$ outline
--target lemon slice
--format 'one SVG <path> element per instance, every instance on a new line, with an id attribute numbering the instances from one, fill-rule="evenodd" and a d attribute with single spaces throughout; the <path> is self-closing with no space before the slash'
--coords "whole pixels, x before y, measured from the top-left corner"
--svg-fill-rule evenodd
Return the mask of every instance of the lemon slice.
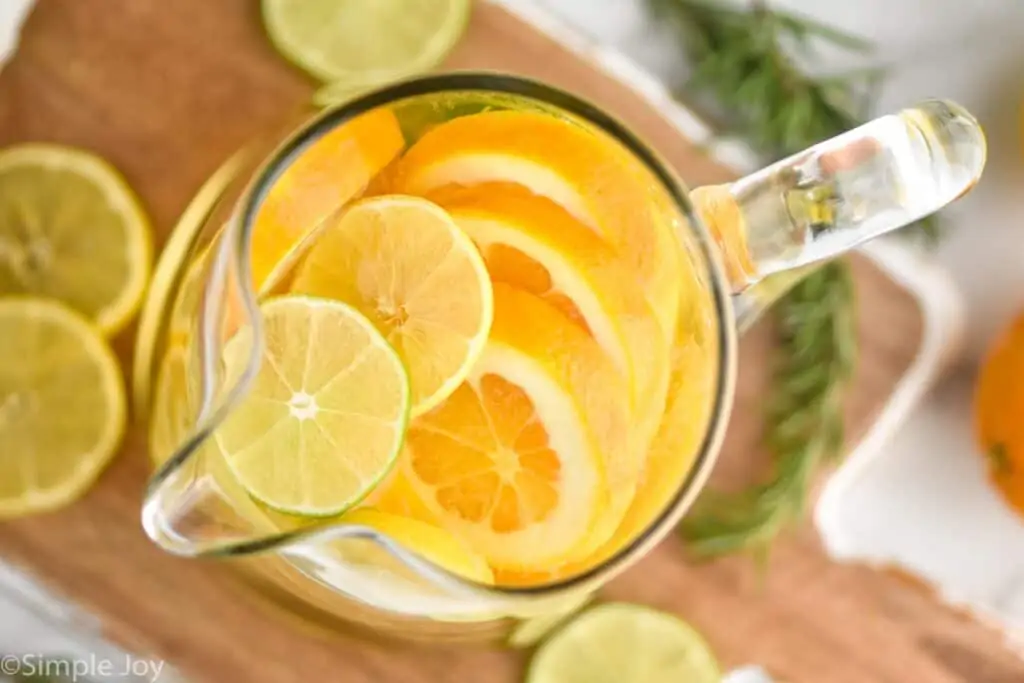
<path id="1" fill-rule="evenodd" d="M 270 39 L 282 55 L 318 79 L 329 82 L 339 82 L 353 88 L 390 81 L 431 69 L 440 63 L 460 38 L 467 24 L 471 9 L 471 0 L 374 0 L 370 2 L 339 2 L 332 0 L 263 0 L 262 9 L 264 23 Z"/>
<path id="2" fill-rule="evenodd" d="M 486 561 L 455 536 L 441 528 L 416 519 L 383 512 L 370 508 L 360 508 L 345 515 L 340 521 L 350 524 L 366 526 L 381 532 L 392 540 L 435 564 L 463 577 L 480 583 L 493 584 L 493 575 Z"/>
<path id="3" fill-rule="evenodd" d="M 80 315 L 59 303 L 27 297 L 0 298 L 0 481 L 0 519 L 53 509 L 76 500 L 91 484 L 114 455 L 124 431 L 126 418 L 126 399 L 116 358 L 95 328 Z"/>
<path id="4" fill-rule="evenodd" d="M 152 250 L 149 223 L 132 191 L 113 167 L 90 152 L 51 144 L 29 143 L 0 150 L 0 292 L 35 295 L 58 299 L 89 318 L 108 336 L 122 329 L 140 305 L 151 266 Z"/>
<path id="5" fill-rule="evenodd" d="M 335 224 L 327 226 L 302 265 L 292 286 L 294 292 L 343 301 L 353 306 L 372 321 L 398 353 L 408 371 L 412 389 L 412 416 L 419 415 L 442 402 L 465 378 L 484 348 L 493 317 L 493 296 L 488 272 L 476 247 L 441 208 L 421 198 L 393 195 L 363 200 L 351 206 Z"/>
<path id="6" fill-rule="evenodd" d="M 237 481 L 254 497 L 274 509 L 294 514 L 323 516 L 341 513 L 362 499 L 390 471 L 403 442 L 409 410 L 409 381 L 399 358 L 367 319 L 344 303 L 291 296 L 271 300 L 261 308 L 266 343 L 260 367 L 245 396 L 214 434 Z M 245 328 L 225 346 L 226 386 L 233 386 L 246 372 L 252 346 L 251 328 Z"/>
<path id="7" fill-rule="evenodd" d="M 579 616 L 542 645 L 532 660 L 526 679 L 528 683 L 620 683 L 624 681 L 642 681 L 646 683 L 719 683 L 721 675 L 718 664 L 702 636 L 681 619 L 643 606 L 620 603 L 610 603 L 595 607 Z"/>

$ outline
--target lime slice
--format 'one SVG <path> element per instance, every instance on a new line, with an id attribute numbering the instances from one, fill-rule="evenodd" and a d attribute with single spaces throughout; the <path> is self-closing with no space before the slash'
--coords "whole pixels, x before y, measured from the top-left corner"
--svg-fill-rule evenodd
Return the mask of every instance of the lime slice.
<path id="1" fill-rule="evenodd" d="M 101 159 L 85 151 L 49 144 L 31 143 L 0 150 L 0 292 L 35 295 L 58 299 L 94 321 L 103 333 L 111 335 L 121 329 L 138 309 L 150 270 L 152 248 L 148 221 L 134 195 L 117 171 Z"/>
<path id="2" fill-rule="evenodd" d="M 620 603 L 612 603 L 598 606 L 582 614 L 540 647 L 530 666 L 526 683 L 620 683 L 624 681 L 642 681 L 646 683 L 718 683 L 721 676 L 718 665 L 704 639 L 690 626 L 678 618 L 643 606 Z"/>
<path id="3" fill-rule="evenodd" d="M 326 225 L 296 275 L 292 288 L 294 292 L 343 301 L 355 307 L 375 324 L 397 351 L 410 375 L 414 418 L 443 402 L 465 378 L 483 351 L 493 319 L 493 293 L 486 267 L 478 250 L 442 208 L 419 197 L 389 195 L 362 200 L 352 205 L 336 222 Z"/>
<path id="4" fill-rule="evenodd" d="M 259 369 L 243 399 L 216 432 L 217 441 L 237 479 L 254 498 L 279 511 L 310 516 L 339 514 L 361 500 L 390 471 L 402 446 L 410 405 L 409 381 L 401 360 L 371 323 L 354 309 L 342 303 L 306 297 L 287 296 L 271 300 L 261 308 L 266 342 Z M 251 329 L 245 328 L 225 346 L 226 386 L 234 386 L 247 370 L 253 343 Z"/>
<path id="5" fill-rule="evenodd" d="M 384 83 L 426 71 L 438 65 L 460 38 L 467 24 L 471 8 L 471 0 L 375 0 L 368 2 L 325 0 L 262 0 L 263 20 L 270 39 L 281 54 L 301 68 L 322 81 L 339 83 L 339 88 L 353 90 Z"/>
<path id="6" fill-rule="evenodd" d="M 88 488 L 113 456 L 123 435 L 126 419 L 126 399 L 117 360 L 97 330 L 83 317 L 60 303 L 27 297 L 0 298 L 0 480 L 0 519 L 54 509 L 74 501 Z"/>

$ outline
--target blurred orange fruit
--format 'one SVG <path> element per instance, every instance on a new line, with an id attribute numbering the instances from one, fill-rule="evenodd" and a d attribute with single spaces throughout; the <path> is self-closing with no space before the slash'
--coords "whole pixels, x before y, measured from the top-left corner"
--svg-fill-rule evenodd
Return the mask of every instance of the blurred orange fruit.
<path id="1" fill-rule="evenodd" d="M 1020 315 L 997 339 L 984 360 L 977 383 L 974 401 L 974 413 L 976 438 L 987 459 L 987 467 L 991 481 L 1009 504 L 1024 515 L 1024 332 L 1024 315 Z"/>

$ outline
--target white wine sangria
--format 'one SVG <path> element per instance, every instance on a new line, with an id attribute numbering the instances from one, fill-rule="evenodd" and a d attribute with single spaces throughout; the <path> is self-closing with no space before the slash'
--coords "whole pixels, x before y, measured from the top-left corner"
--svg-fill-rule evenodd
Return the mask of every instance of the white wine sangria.
<path id="1" fill-rule="evenodd" d="M 319 112 L 264 153 L 246 149 L 215 176 L 188 210 L 163 255 L 143 318 L 135 371 L 136 407 L 147 415 L 155 473 L 142 512 L 147 534 L 168 552 L 191 557 L 230 558 L 258 580 L 262 591 L 317 621 L 355 621 L 382 632 L 429 638 L 505 637 L 519 622 L 570 610 L 651 548 L 683 515 L 710 472 L 729 410 L 735 370 L 736 308 L 744 325 L 767 302 L 750 287 L 773 273 L 819 261 L 936 209 L 973 186 L 984 160 L 984 141 L 971 116 L 948 102 L 934 102 L 882 119 L 737 182 L 688 192 L 655 153 L 601 109 L 558 90 L 510 76 L 459 74 L 404 82 Z"/>

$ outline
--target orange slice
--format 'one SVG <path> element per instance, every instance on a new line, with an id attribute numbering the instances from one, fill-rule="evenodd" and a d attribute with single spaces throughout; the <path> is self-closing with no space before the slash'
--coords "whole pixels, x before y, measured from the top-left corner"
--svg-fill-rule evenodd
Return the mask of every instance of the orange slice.
<path id="1" fill-rule="evenodd" d="M 318 227 L 333 213 L 360 195 L 376 175 L 401 153 L 405 143 L 397 118 L 389 109 L 375 109 L 342 124 L 327 133 L 302 150 L 271 187 L 259 209 L 252 230 L 250 246 L 252 276 L 255 289 L 262 294 L 271 290 L 289 270 Z"/>
<path id="2" fill-rule="evenodd" d="M 714 386 L 718 363 L 714 346 L 714 321 L 711 299 L 692 271 L 683 270 L 687 293 L 683 298 L 675 340 L 671 353 L 669 390 L 664 413 L 659 416 L 659 427 L 647 453 L 644 468 L 631 503 L 611 537 L 599 548 L 582 560 L 534 571 L 506 570 L 496 572 L 495 581 L 497 585 L 535 585 L 549 583 L 571 577 L 605 561 L 634 540 L 668 508 L 696 461 L 714 404 Z"/>
<path id="3" fill-rule="evenodd" d="M 400 463 L 413 488 L 440 524 L 465 540 L 494 567 L 517 569 L 547 568 L 578 558 L 587 553 L 594 529 L 606 504 L 605 463 L 611 454 L 629 448 L 629 417 L 623 397 L 627 389 L 620 374 L 591 337 L 543 299 L 498 283 L 494 286 L 495 318 L 489 343 L 469 378 L 445 402 L 410 425 L 406 443 L 407 457 Z"/>
<path id="4" fill-rule="evenodd" d="M 645 452 L 660 422 L 668 387 L 669 350 L 640 286 L 607 243 L 555 203 L 514 184 L 490 183 L 467 188 L 449 186 L 429 196 L 445 209 L 480 249 L 493 281 L 502 282 L 544 298 L 591 334 L 631 383 L 637 419 L 634 444 L 625 452 L 614 454 L 608 465 L 608 482 L 612 494 L 606 524 L 617 525 L 633 497 L 635 485 L 643 467 Z"/>
<path id="5" fill-rule="evenodd" d="M 396 350 L 409 374 L 412 391 L 412 416 L 420 415 L 442 401 L 464 380 L 485 346 L 492 316 L 491 284 L 482 258 L 472 242 L 440 207 L 421 198 L 395 195 L 364 199 L 351 207 L 325 230 L 306 258 L 291 287 L 295 292 L 344 301 L 368 317 Z"/>
<path id="6" fill-rule="evenodd" d="M 450 184 L 470 185 L 498 181 L 517 183 L 558 203 L 580 221 L 608 240 L 642 284 L 667 341 L 674 333 L 680 287 L 677 270 L 678 244 L 669 222 L 657 208 L 655 180 L 608 137 L 584 126 L 549 114 L 518 111 L 496 111 L 456 118 L 427 132 L 400 161 L 393 180 L 399 191 L 420 195 Z"/>

